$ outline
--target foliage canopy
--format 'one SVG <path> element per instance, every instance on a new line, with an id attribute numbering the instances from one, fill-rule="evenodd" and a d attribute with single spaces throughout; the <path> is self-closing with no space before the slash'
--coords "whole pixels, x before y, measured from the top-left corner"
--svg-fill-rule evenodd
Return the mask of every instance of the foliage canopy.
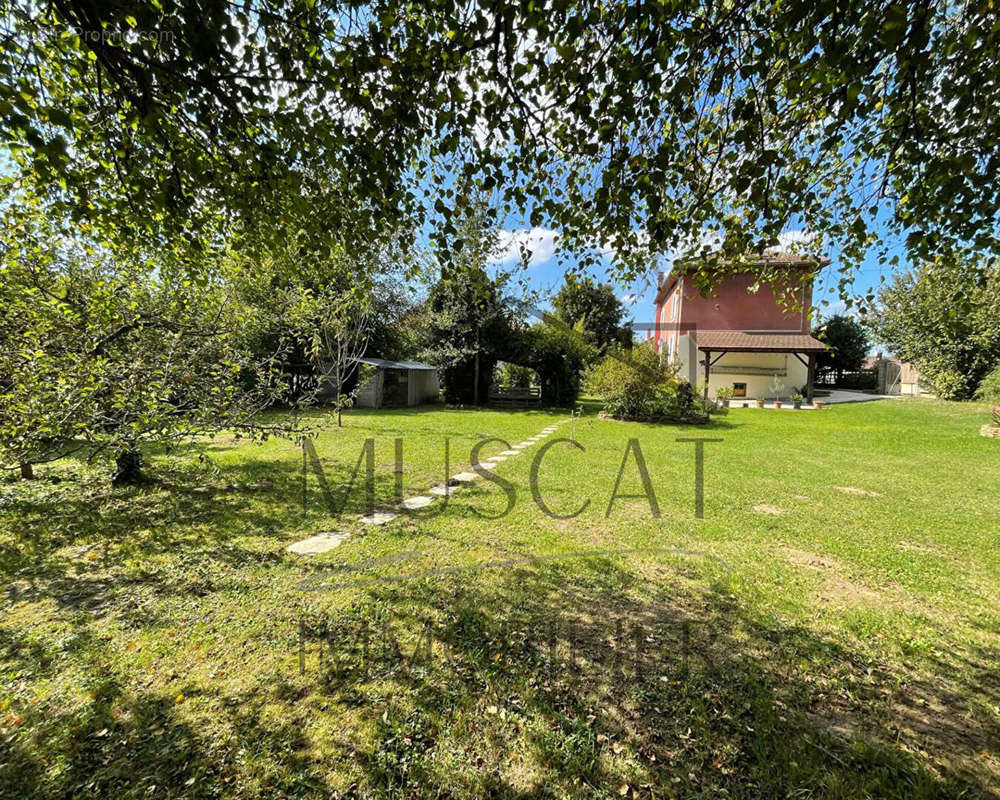
<path id="1" fill-rule="evenodd" d="M 809 227 L 838 249 L 845 278 L 875 244 L 880 259 L 893 260 L 885 240 L 900 238 L 913 262 L 956 247 L 996 253 L 1000 240 L 1000 197 L 994 177 L 1000 169 L 1000 82 L 996 78 L 1000 30 L 990 3 L 842 2 L 739 0 L 735 3 L 548 0 L 536 3 L 374 0 L 360 3 L 250 0 L 237 4 L 134 2 L 126 6 L 67 0 L 46 4 L 17 0 L 7 4 L 0 58 L 0 120 L 22 179 L 44 188 L 76 216 L 132 233 L 199 232 L 215 224 L 274 219 L 276 232 L 336 230 L 345 242 L 371 241 L 390 220 L 412 232 L 431 220 L 447 260 L 453 231 L 450 179 L 461 176 L 498 195 L 501 209 L 560 231 L 565 248 L 595 259 L 612 247 L 619 278 L 647 272 L 650 252 L 697 249 L 708 233 L 718 237 L 727 258 L 758 250 L 790 226 Z"/>
<path id="2" fill-rule="evenodd" d="M 1000 362 L 1000 268 L 963 260 L 940 259 L 923 265 L 919 270 L 898 275 L 879 295 L 879 306 L 868 320 L 876 339 L 886 345 L 891 353 L 915 365 L 921 376 L 944 399 L 969 399 L 985 375 Z"/>

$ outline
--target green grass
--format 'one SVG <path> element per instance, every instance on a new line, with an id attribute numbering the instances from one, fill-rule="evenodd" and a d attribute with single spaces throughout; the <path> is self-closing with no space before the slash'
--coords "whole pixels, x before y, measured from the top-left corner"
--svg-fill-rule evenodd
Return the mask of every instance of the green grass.
<path id="1" fill-rule="evenodd" d="M 151 456 L 157 482 L 140 490 L 112 490 L 99 467 L 69 460 L 39 470 L 40 480 L 0 484 L 0 797 L 721 797 L 980 797 L 1000 793 L 1000 550 L 1000 441 L 978 436 L 984 406 L 901 400 L 801 412 L 737 410 L 705 427 L 646 425 L 583 417 L 573 431 L 585 451 L 554 444 L 539 468 L 538 485 L 548 508 L 565 515 L 590 502 L 573 520 L 544 515 L 532 499 L 528 475 L 539 444 L 496 468 L 517 492 L 513 511 L 495 520 L 508 504 L 503 488 L 487 481 L 457 492 L 441 515 L 399 518 L 382 528 L 360 525 L 364 494 L 357 485 L 339 517 L 325 502 L 313 473 L 303 507 L 302 452 L 290 442 L 245 443 L 222 437 Z M 375 440 L 378 504 L 393 504 L 394 440 L 403 438 L 407 497 L 442 481 L 447 437 L 451 475 L 468 468 L 470 446 L 486 437 L 518 442 L 566 414 L 430 409 L 348 413 L 344 428 L 326 427 L 314 446 L 337 501 L 369 436 Z M 638 439 L 661 514 L 655 519 L 644 497 L 610 500 L 629 439 Z M 306 559 L 285 554 L 286 545 L 320 530 L 351 531 L 352 537 L 330 553 Z M 694 517 L 694 447 L 684 437 L 720 438 L 704 448 L 704 519 Z M 638 469 L 630 457 L 618 493 L 642 494 Z"/>

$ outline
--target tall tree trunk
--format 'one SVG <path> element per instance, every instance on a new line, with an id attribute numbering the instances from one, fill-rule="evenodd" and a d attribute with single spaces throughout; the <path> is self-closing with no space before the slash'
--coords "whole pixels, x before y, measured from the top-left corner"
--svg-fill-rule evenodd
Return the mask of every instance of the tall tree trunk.
<path id="1" fill-rule="evenodd" d="M 133 486 L 147 482 L 147 478 L 142 469 L 142 456 L 140 450 L 132 449 L 119 453 L 116 458 L 116 470 L 111 482 L 115 486 Z"/>
<path id="2" fill-rule="evenodd" d="M 478 407 L 480 400 L 480 388 L 479 384 L 480 380 L 480 367 L 479 354 L 478 349 L 475 355 L 474 380 L 474 405 Z M 478 338 L 477 340 L 477 348 L 478 346 Z"/>
<path id="3" fill-rule="evenodd" d="M 339 362 L 336 371 L 336 395 L 337 423 L 338 427 L 342 427 L 342 389 L 344 381 Z"/>
<path id="4" fill-rule="evenodd" d="M 21 462 L 20 465 L 20 474 L 22 479 L 30 480 L 34 478 L 33 465 L 29 462 Z"/>

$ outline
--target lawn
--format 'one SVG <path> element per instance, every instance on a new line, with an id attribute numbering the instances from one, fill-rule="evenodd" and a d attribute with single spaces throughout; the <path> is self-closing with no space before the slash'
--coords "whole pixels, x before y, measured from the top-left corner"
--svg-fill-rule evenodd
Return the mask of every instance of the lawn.
<path id="1" fill-rule="evenodd" d="M 468 469 L 473 445 L 496 436 L 512 445 L 567 417 L 565 412 L 430 409 L 348 413 L 340 430 L 317 414 L 316 456 L 330 492 L 325 496 L 312 464 L 304 485 L 302 449 L 282 439 L 258 445 L 223 436 L 152 455 L 156 483 L 138 490 L 112 490 L 96 466 L 68 460 L 39 470 L 39 481 L 0 483 L 0 798 L 339 797 L 1000 797 L 1000 440 L 979 437 L 984 407 L 919 399 L 830 407 L 820 412 L 736 410 L 703 428 L 623 423 L 587 415 L 494 468 L 509 486 L 482 480 L 429 507 L 434 516 L 401 516 L 383 526 L 363 526 L 363 473 L 343 497 L 367 438 L 374 439 L 376 503 L 393 506 L 396 439 L 402 439 L 404 496 L 426 491 L 448 475 Z M 288 544 L 327 529 L 351 534 L 338 548 L 309 558 L 286 553 Z M 549 514 L 534 501 L 529 472 L 542 444 L 571 434 L 582 448 L 556 442 L 539 465 L 536 489 Z M 695 446 L 682 438 L 718 439 L 704 445 L 702 516 L 697 516 Z M 657 502 L 644 495 L 637 448 Z M 506 449 L 491 441 L 481 457 Z"/>

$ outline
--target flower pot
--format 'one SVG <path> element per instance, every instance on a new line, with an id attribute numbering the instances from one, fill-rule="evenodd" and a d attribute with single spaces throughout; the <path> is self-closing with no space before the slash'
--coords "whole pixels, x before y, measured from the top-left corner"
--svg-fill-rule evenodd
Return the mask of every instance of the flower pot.
<path id="1" fill-rule="evenodd" d="M 776 400 L 774 404 L 774 408 L 779 409 L 782 407 L 782 403 L 780 400 Z"/>
<path id="2" fill-rule="evenodd" d="M 758 399 L 756 402 L 757 408 L 764 408 L 765 401 L 762 399 Z"/>
<path id="3" fill-rule="evenodd" d="M 823 406 L 823 402 L 821 401 L 815 400 L 813 403 L 813 407 L 818 410 L 822 408 Z"/>
<path id="4" fill-rule="evenodd" d="M 794 409 L 801 409 L 802 404 L 802 400 L 795 400 L 794 402 L 793 400 L 793 405 Z"/>

